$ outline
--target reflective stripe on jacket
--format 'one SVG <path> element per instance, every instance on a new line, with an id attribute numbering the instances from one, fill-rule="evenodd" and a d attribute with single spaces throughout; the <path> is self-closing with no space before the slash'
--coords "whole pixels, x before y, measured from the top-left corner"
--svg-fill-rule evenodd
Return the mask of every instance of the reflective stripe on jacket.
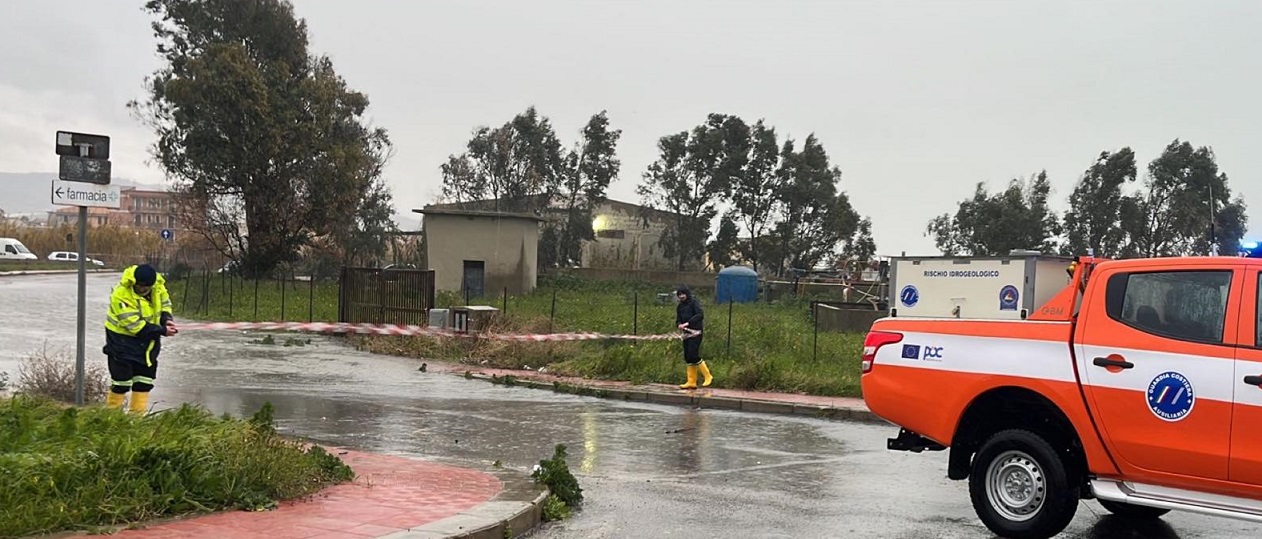
<path id="1" fill-rule="evenodd" d="M 119 283 L 113 289 L 104 323 L 107 332 L 107 342 L 104 350 L 106 354 L 121 359 L 152 365 L 160 346 L 160 337 L 166 334 L 165 323 L 173 318 L 171 302 L 163 276 L 159 274 L 147 298 L 134 292 L 136 266 L 131 266 L 124 271 Z"/>

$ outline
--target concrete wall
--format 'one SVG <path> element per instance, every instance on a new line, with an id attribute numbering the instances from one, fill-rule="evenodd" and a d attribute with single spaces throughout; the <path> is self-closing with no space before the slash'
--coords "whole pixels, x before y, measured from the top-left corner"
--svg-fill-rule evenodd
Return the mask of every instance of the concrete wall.
<path id="1" fill-rule="evenodd" d="M 860 333 L 866 333 L 877 319 L 887 316 L 887 312 L 874 310 L 832 309 L 818 306 L 819 328 L 821 332 Z"/>
<path id="2" fill-rule="evenodd" d="M 463 261 L 483 261 L 485 266 L 484 291 L 488 296 L 498 296 L 506 287 L 511 295 L 532 292 L 537 284 L 537 261 L 539 230 L 539 221 L 515 217 L 426 214 L 423 221 L 427 266 L 435 271 L 436 287 L 439 291 L 462 291 Z"/>

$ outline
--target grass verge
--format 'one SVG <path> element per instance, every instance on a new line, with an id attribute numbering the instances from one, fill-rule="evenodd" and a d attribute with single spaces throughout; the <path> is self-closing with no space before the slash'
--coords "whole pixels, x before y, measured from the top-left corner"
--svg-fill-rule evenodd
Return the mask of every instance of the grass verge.
<path id="1" fill-rule="evenodd" d="M 789 299 L 768 303 L 714 305 L 712 291 L 696 291 L 705 311 L 706 329 L 701 353 L 716 379 L 712 387 L 858 397 L 862 334 L 815 333 L 808 300 Z M 379 353 L 501 367 L 538 369 L 545 366 L 550 373 L 645 383 L 682 383 L 685 372 L 680 341 L 511 342 L 471 339 L 363 336 L 351 339 L 361 349 Z M 570 277 L 547 277 L 531 295 L 474 298 L 470 303 L 502 308 L 502 313 L 487 330 L 502 333 L 597 332 L 611 334 L 673 334 L 675 306 L 670 287 L 638 282 L 591 281 Z M 274 281 L 247 282 L 214 275 L 194 276 L 170 285 L 178 318 L 221 321 L 336 321 L 338 288 L 336 282 L 290 282 L 283 287 Z M 454 293 L 440 293 L 436 302 L 439 307 L 463 306 L 465 300 Z M 659 294 L 666 293 L 667 302 L 659 302 Z"/>
<path id="2" fill-rule="evenodd" d="M 321 448 L 282 438 L 273 429 L 270 403 L 248 420 L 214 416 L 202 409 L 187 405 L 143 417 L 97 407 L 66 407 L 51 400 L 20 395 L 0 402 L 0 537 L 15 537 L 78 530 L 93 532 L 157 518 L 227 509 L 263 510 L 274 507 L 279 500 L 299 498 L 353 478 L 350 468 Z"/>
<path id="3" fill-rule="evenodd" d="M 856 397 L 860 395 L 860 359 L 863 335 L 815 332 L 808 300 L 784 300 L 772 303 L 714 305 L 711 293 L 701 291 L 706 327 L 701 353 L 715 377 L 713 387 Z M 353 339 L 360 348 L 377 353 L 450 360 L 507 368 L 546 368 L 549 373 L 645 383 L 682 383 L 685 374 L 680 341 L 603 341 L 518 343 L 489 340 L 364 336 Z M 576 331 L 616 334 L 671 334 L 674 330 L 675 303 L 657 303 L 657 294 L 670 289 L 641 283 L 610 283 L 569 279 L 544 281 L 534 294 L 481 301 L 506 310 L 488 330 L 503 333 L 538 333 Z M 440 297 L 439 306 L 463 304 L 459 297 L 449 295 Z"/>

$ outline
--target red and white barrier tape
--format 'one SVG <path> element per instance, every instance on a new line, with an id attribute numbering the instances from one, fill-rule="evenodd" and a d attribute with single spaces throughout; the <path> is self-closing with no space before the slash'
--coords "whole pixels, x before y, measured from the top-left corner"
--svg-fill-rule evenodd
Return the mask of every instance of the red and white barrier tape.
<path id="1" fill-rule="evenodd" d="M 446 329 L 412 325 L 354 323 L 252 322 L 177 323 L 177 327 L 181 332 L 202 330 L 217 331 L 251 330 L 268 331 L 283 331 L 411 336 L 459 337 L 525 342 L 600 340 L 678 340 L 700 335 L 700 331 L 686 330 L 686 333 L 649 335 L 622 335 L 595 333 L 510 334 L 478 333 L 464 333 Z"/>

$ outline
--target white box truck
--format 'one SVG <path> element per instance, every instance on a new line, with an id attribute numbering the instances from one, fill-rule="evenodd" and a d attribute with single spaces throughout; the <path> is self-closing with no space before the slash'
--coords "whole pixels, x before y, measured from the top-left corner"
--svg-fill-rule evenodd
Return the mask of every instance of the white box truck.
<path id="1" fill-rule="evenodd" d="M 973 257 L 932 256 L 926 257 L 896 257 L 892 259 L 890 274 L 890 316 L 899 317 L 989 319 L 1024 319 L 1038 307 L 1060 292 L 1071 278 L 1067 271 L 1074 258 L 1015 250 L 1007 256 Z"/>

